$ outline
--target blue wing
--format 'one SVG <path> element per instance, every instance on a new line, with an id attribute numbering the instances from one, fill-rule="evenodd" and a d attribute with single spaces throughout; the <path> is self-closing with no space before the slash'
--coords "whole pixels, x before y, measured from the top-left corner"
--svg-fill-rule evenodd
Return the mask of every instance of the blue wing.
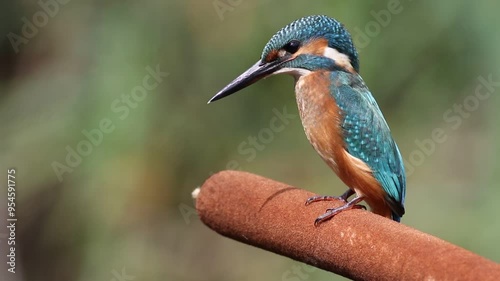
<path id="1" fill-rule="evenodd" d="M 353 156 L 363 160 L 371 169 L 374 176 L 380 183 L 383 188 L 388 195 L 387 200 L 396 220 L 404 214 L 404 202 L 406 190 L 406 180 L 403 161 L 399 150 L 391 135 L 390 130 L 375 100 L 359 75 L 355 75 L 343 72 L 334 72 L 331 74 L 332 88 L 332 93 L 341 111 L 341 125 L 347 152 Z"/>

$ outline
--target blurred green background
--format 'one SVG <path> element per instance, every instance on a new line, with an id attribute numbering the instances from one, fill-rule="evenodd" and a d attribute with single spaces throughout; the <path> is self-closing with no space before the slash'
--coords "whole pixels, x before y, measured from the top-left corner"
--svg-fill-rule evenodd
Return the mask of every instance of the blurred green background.
<path id="1" fill-rule="evenodd" d="M 373 93 L 386 117 L 408 166 L 407 214 L 403 218 L 404 224 L 437 236 L 500 263 L 499 171 L 500 107 L 500 70 L 499 1 L 379 1 L 373 4 L 362 1 L 272 1 L 268 0 L 164 1 L 29 1 L 5 1 L 0 12 L 2 43 L 0 47 L 0 113 L 2 133 L 0 147 L 2 182 L 6 182 L 8 168 L 17 168 L 17 274 L 6 272 L 6 228 L 0 227 L 2 280 L 301 280 L 345 280 L 341 277 L 306 266 L 299 275 L 292 271 L 302 264 L 289 259 L 232 241 L 216 234 L 201 223 L 194 212 L 191 192 L 213 172 L 235 167 L 323 194 L 341 194 L 346 188 L 321 160 L 305 138 L 295 103 L 293 79 L 285 76 L 270 77 L 236 95 L 210 105 L 205 104 L 209 98 L 258 59 L 267 40 L 283 26 L 300 17 L 313 14 L 326 14 L 343 22 L 353 35 L 360 52 L 361 74 Z M 285 108 L 294 118 L 257 149 L 248 144 L 248 137 L 258 137 L 274 115 L 273 108 L 281 112 Z M 6 190 L 1 193 L 2 222 L 6 216 Z M 440 142 L 430 141 L 437 128 L 446 139 Z M 161 72 L 155 83 L 150 73 L 158 68 Z M 146 78 L 150 89 L 140 92 Z"/>

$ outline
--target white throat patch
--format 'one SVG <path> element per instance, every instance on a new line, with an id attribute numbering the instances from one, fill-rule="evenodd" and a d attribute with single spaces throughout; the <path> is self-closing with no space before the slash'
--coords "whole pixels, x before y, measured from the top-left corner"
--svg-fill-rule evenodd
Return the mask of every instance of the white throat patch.
<path id="1" fill-rule="evenodd" d="M 297 80 L 301 77 L 307 75 L 311 73 L 311 71 L 306 69 L 300 68 L 283 68 L 273 73 L 274 76 L 274 74 L 278 74 L 285 73 L 290 74 Z"/>

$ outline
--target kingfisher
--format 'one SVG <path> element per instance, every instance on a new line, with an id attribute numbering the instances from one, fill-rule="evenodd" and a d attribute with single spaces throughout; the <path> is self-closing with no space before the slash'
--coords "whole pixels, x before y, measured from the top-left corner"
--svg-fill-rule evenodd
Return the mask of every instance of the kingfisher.
<path id="1" fill-rule="evenodd" d="M 345 204 L 340 207 L 328 209 L 314 221 L 316 226 L 345 210 L 364 207 L 357 204 L 365 200 L 372 212 L 399 222 L 405 211 L 406 176 L 403 162 L 399 149 L 392 136 L 388 125 L 377 103 L 360 75 L 358 54 L 350 34 L 339 21 L 324 15 L 314 15 L 301 18 L 289 24 L 274 34 L 265 46 L 259 60 L 210 99 L 210 103 L 237 92 L 258 81 L 271 75 L 284 73 L 292 75 L 295 80 L 296 101 L 306 136 L 313 147 L 326 163 L 348 187 L 347 191 L 340 196 L 315 196 L 306 200 L 305 205 L 320 201 L 342 200 Z"/>

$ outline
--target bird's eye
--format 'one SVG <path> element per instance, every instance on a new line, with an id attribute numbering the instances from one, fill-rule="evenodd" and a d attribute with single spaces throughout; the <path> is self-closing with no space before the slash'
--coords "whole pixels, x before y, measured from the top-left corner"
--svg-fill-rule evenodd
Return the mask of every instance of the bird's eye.
<path id="1" fill-rule="evenodd" d="M 298 50 L 300 46 L 300 42 L 297 40 L 293 40 L 289 42 L 282 48 L 285 50 L 285 51 L 291 54 L 293 54 L 298 51 Z"/>

